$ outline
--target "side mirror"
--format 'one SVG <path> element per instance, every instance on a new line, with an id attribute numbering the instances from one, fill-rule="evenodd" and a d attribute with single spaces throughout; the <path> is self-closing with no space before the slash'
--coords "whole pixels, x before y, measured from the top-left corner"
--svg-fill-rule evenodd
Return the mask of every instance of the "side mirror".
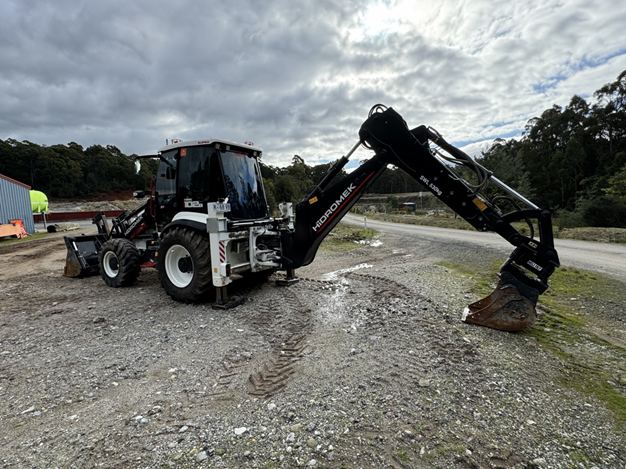
<path id="1" fill-rule="evenodd" d="M 144 198 L 145 196 L 145 191 L 141 190 L 136 190 L 138 191 L 134 191 L 133 196 L 135 198 Z"/>

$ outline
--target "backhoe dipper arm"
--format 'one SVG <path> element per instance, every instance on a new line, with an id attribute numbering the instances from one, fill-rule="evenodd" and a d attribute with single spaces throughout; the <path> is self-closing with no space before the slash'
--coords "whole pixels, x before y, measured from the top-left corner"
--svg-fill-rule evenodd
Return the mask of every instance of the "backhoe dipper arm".
<path id="1" fill-rule="evenodd" d="M 284 267 L 293 269 L 309 264 L 313 261 L 319 246 L 323 240 L 384 170 L 388 163 L 385 158 L 385 151 L 368 160 L 343 179 L 329 188 L 325 190 L 326 186 L 330 183 L 335 175 L 339 173 L 348 161 L 349 155 L 363 143 L 359 141 L 348 154 L 337 161 L 320 183 L 309 192 L 303 201 L 296 206 L 296 217 L 295 230 L 292 238 L 293 242 L 288 241 L 287 247 L 283 239 L 283 247 L 288 262 L 293 263 Z"/>
<path id="2" fill-rule="evenodd" d="M 296 225 L 292 240 L 284 243 L 287 265 L 291 260 L 293 269 L 312 262 L 320 243 L 389 164 L 399 167 L 410 175 L 479 231 L 491 230 L 496 232 L 516 248 L 500 269 L 500 281 L 495 291 L 487 297 L 469 306 L 464 315 L 464 321 L 503 330 L 513 331 L 523 329 L 534 323 L 536 316 L 535 306 L 538 298 L 548 287 L 547 280 L 560 263 L 554 246 L 550 212 L 539 208 L 491 175 L 492 174 L 460 150 L 446 142 L 437 132 L 424 126 L 410 130 L 401 116 L 392 109 L 377 104 L 370 112 L 370 116 L 363 124 L 359 133 L 360 140 L 346 157 L 341 158 L 322 180 L 296 208 Z M 372 149 L 376 154 L 345 178 L 325 191 L 325 187 L 347 162 L 349 156 L 361 143 Z M 505 214 L 492 202 L 480 194 L 490 181 L 508 194 L 505 198 L 511 201 L 518 210 Z M 472 170 L 476 175 L 477 183 L 471 184 L 451 169 L 455 165 L 462 165 Z M 524 236 L 510 224 L 523 219 L 530 225 L 531 237 Z M 533 239 L 533 226 L 530 220 L 536 220 L 539 239 Z M 519 209 L 519 202 L 528 205 L 528 209 Z"/>

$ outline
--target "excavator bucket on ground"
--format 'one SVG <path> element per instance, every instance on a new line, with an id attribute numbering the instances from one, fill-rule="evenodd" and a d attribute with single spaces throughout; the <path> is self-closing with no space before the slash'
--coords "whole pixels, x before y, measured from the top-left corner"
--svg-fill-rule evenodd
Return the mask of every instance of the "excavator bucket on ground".
<path id="1" fill-rule="evenodd" d="M 538 295 L 537 291 L 528 287 L 521 287 L 515 279 L 506 273 L 501 273 L 501 278 L 495 290 L 488 296 L 471 304 L 465 308 L 462 318 L 465 322 L 504 331 L 521 331 L 533 325 L 537 320 L 536 306 Z M 520 293 L 520 289 L 526 292 L 527 296 Z"/>
<path id="2" fill-rule="evenodd" d="M 464 321 L 468 323 L 484 326 L 499 330 L 508 331 L 519 331 L 527 328 L 535 323 L 537 316 L 535 308 L 532 302 L 522 296 L 515 287 L 511 286 L 503 285 L 499 283 L 497 288 L 488 296 L 480 300 L 469 305 L 464 312 Z"/>

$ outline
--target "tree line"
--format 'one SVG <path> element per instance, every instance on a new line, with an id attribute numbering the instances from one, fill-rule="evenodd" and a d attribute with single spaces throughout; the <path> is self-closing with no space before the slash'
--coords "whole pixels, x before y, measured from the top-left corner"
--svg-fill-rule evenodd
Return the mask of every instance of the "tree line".
<path id="1" fill-rule="evenodd" d="M 502 181 L 541 207 L 555 211 L 563 226 L 611 226 L 626 227 L 626 70 L 618 76 L 616 81 L 603 86 L 595 92 L 591 103 L 579 96 L 573 96 L 566 107 L 554 106 L 528 121 L 521 138 L 498 139 L 476 159 Z M 0 142 L 0 173 L 25 183 L 53 198 L 89 197 L 97 193 L 141 189 L 148 189 L 156 171 L 156 160 L 144 160 L 139 175 L 134 172 L 134 155 L 125 155 L 115 146 L 94 145 L 85 149 L 76 143 L 48 146 L 8 139 Z M 300 202 L 308 190 L 326 174 L 332 163 L 310 166 L 296 154 L 288 167 L 276 167 L 260 163 L 269 204 L 274 208 L 279 201 Z M 392 194 L 423 191 L 421 184 L 400 169 L 390 167 L 369 189 L 370 193 Z M 336 178 L 345 176 L 343 170 Z"/>
<path id="2" fill-rule="evenodd" d="M 13 139 L 8 139 L 4 141 L 0 140 L 0 173 L 26 184 L 52 198 L 70 198 L 89 197 L 96 194 L 149 188 L 151 180 L 156 173 L 157 162 L 153 160 L 143 160 L 140 173 L 136 174 L 134 169 L 135 155 L 126 156 L 115 146 L 92 145 L 86 149 L 74 142 L 64 145 L 43 146 L 27 141 L 20 142 Z"/>
<path id="3" fill-rule="evenodd" d="M 603 86 L 595 92 L 591 103 L 579 96 L 573 96 L 565 108 L 556 105 L 546 110 L 539 116 L 529 120 L 520 139 L 498 140 L 476 160 L 493 172 L 495 176 L 540 206 L 555 211 L 562 226 L 603 226 L 626 227 L 626 70 L 618 76 L 616 81 Z"/>

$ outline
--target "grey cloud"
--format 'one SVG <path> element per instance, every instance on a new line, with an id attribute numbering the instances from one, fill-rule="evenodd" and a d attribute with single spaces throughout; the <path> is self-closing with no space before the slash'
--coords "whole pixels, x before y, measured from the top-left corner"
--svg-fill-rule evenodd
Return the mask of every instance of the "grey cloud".
<path id="1" fill-rule="evenodd" d="M 230 2 L 173 2 L 157 0 L 91 2 L 24 0 L 5 0 L 0 6 L 0 137 L 25 139 L 44 144 L 69 142 L 115 144 L 125 153 L 152 153 L 168 138 L 221 137 L 240 141 L 251 140 L 265 149 L 267 162 L 287 165 L 295 152 L 317 162 L 339 157 L 356 141 L 358 129 L 371 106 L 379 102 L 396 107 L 412 125 L 433 124 L 450 140 L 475 141 L 497 137 L 499 131 L 511 132 L 559 99 L 569 100 L 572 91 L 583 95 L 616 78 L 615 62 L 597 59 L 596 74 L 580 69 L 580 63 L 604 55 L 603 42 L 613 51 L 626 49 L 618 18 L 626 19 L 600 0 L 586 8 L 584 3 L 563 4 L 539 2 L 520 4 L 503 0 L 471 3 L 451 1 L 410 7 L 412 13 L 398 20 L 403 29 L 354 40 L 366 3 L 323 0 L 312 2 L 234 0 Z M 542 94 L 532 88 L 557 76 L 562 80 Z"/>

